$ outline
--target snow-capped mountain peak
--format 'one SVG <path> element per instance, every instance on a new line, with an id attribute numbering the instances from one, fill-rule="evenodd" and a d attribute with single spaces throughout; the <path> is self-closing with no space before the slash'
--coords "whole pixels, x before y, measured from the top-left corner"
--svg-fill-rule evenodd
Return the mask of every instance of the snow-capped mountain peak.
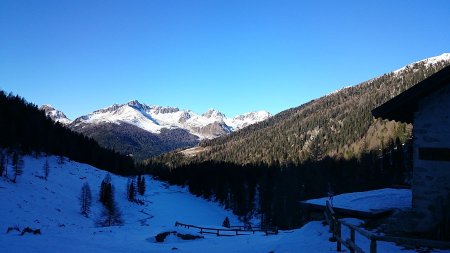
<path id="1" fill-rule="evenodd" d="M 196 136 L 200 139 L 209 139 L 217 137 L 230 132 L 238 130 L 249 125 L 270 118 L 271 114 L 265 111 L 252 112 L 237 116 L 231 119 L 226 118 L 226 115 L 215 109 L 210 109 L 206 112 L 200 115 L 190 110 L 181 110 L 176 107 L 150 106 L 135 100 L 122 104 L 115 104 L 106 108 L 95 111 L 88 115 L 80 117 L 72 123 L 79 129 L 82 125 L 108 123 L 121 124 L 125 123 L 133 125 L 152 133 L 156 134 L 160 134 L 163 129 L 183 129 Z"/>
<path id="2" fill-rule="evenodd" d="M 204 117 L 209 118 L 213 118 L 222 120 L 227 117 L 222 113 L 221 112 L 214 109 L 209 109 L 209 110 L 201 115 Z"/>
<path id="3" fill-rule="evenodd" d="M 43 104 L 39 109 L 45 112 L 46 116 L 51 118 L 53 121 L 63 123 L 61 124 L 67 125 L 71 123 L 72 121 L 69 119 L 67 117 L 64 113 L 56 109 L 52 106 L 48 104 Z"/>
<path id="4" fill-rule="evenodd" d="M 226 123 L 229 126 L 235 131 L 256 123 L 267 119 L 273 116 L 269 112 L 262 110 L 260 111 L 252 112 L 251 112 L 236 116 L 236 117 L 227 120 Z"/>
<path id="5" fill-rule="evenodd" d="M 146 107 L 137 100 L 133 100 L 129 102 L 128 101 L 127 105 L 133 107 L 137 109 L 144 109 L 142 110 L 146 109 L 143 107 Z"/>

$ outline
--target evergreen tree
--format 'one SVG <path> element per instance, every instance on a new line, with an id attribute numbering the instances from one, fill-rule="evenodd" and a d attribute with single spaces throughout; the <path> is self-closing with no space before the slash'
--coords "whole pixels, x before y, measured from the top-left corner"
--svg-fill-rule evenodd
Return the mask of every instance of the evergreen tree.
<path id="1" fill-rule="evenodd" d="M 106 174 L 105 178 L 102 180 L 100 188 L 99 196 L 99 200 L 102 204 L 107 205 L 107 203 L 111 201 L 112 197 L 112 187 L 111 178 L 110 174 Z"/>
<path id="2" fill-rule="evenodd" d="M 230 224 L 229 218 L 227 217 L 226 217 L 223 222 L 222 225 L 223 227 L 230 228 L 231 225 Z"/>
<path id="3" fill-rule="evenodd" d="M 86 217 L 88 217 L 90 213 L 90 209 L 92 200 L 91 191 L 88 183 L 86 182 L 85 182 L 82 187 L 79 199 L 80 201 L 80 208 L 81 214 L 85 216 Z"/>
<path id="4" fill-rule="evenodd" d="M 4 156 L 4 175 L 7 179 L 8 177 L 8 170 L 9 162 L 8 151 Z"/>
<path id="5" fill-rule="evenodd" d="M 122 225 L 123 223 L 122 215 L 116 204 L 113 199 L 113 201 L 103 207 L 102 213 L 100 217 L 97 221 L 97 225 L 100 226 L 105 227 L 118 225 Z"/>
<path id="6" fill-rule="evenodd" d="M 144 195 L 145 191 L 146 191 L 146 187 L 145 176 L 143 176 L 139 175 L 138 178 L 138 191 L 141 196 Z"/>
<path id="7" fill-rule="evenodd" d="M 23 162 L 22 157 L 17 153 L 19 152 L 14 152 L 12 158 L 12 164 L 14 175 L 13 182 L 16 183 L 17 177 L 21 175 L 23 172 Z"/>
<path id="8" fill-rule="evenodd" d="M 103 205 L 104 208 L 100 217 L 97 222 L 97 225 L 102 226 L 107 226 L 120 225 L 124 223 L 121 217 L 121 213 L 117 207 L 114 198 L 114 189 L 112 183 L 110 174 L 107 174 L 102 181 L 100 189 L 100 198 L 99 196 L 100 201 Z"/>
<path id="9" fill-rule="evenodd" d="M 127 199 L 131 202 L 135 202 L 136 200 L 136 193 L 135 180 L 133 177 L 132 179 L 128 179 L 127 188 Z"/>
<path id="10" fill-rule="evenodd" d="M 49 165 L 47 157 L 46 160 L 43 166 L 43 169 L 44 179 L 47 180 L 49 173 L 50 166 Z"/>
<path id="11" fill-rule="evenodd" d="M 3 174 L 6 168 L 5 165 L 5 157 L 3 153 L 4 152 L 0 150 L 0 177 L 4 175 Z"/>
<path id="12" fill-rule="evenodd" d="M 65 162 L 64 156 L 63 155 L 59 155 L 58 158 L 57 162 L 59 163 L 57 164 L 63 165 Z"/>

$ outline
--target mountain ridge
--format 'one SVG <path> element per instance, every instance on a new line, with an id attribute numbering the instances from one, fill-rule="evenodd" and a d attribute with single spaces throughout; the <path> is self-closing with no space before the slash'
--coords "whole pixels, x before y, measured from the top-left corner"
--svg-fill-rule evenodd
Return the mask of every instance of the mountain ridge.
<path id="1" fill-rule="evenodd" d="M 96 139 L 102 146 L 114 149 L 122 153 L 133 156 L 139 159 L 143 159 L 179 148 L 191 147 L 197 144 L 202 140 L 215 138 L 239 130 L 257 122 L 270 118 L 272 115 L 266 111 L 249 112 L 229 119 L 219 111 L 211 109 L 200 115 L 188 109 L 181 110 L 177 107 L 151 105 L 147 105 L 137 100 L 133 100 L 123 104 L 116 104 L 96 110 L 89 114 L 81 116 L 72 121 L 67 118 L 63 113 L 50 106 L 42 106 L 41 109 L 45 111 L 47 116 L 75 131 Z"/>
<path id="2" fill-rule="evenodd" d="M 191 162 L 214 161 L 221 161 L 239 164 L 256 164 L 283 165 L 291 163 L 298 164 L 308 159 L 319 160 L 327 156 L 348 158 L 357 157 L 362 153 L 382 149 L 398 138 L 403 143 L 410 139 L 412 126 L 402 123 L 385 121 L 372 118 L 371 110 L 443 68 L 450 65 L 450 54 L 446 53 L 435 57 L 428 58 L 406 65 L 402 68 L 336 91 L 323 96 L 296 107 L 285 110 L 264 121 L 259 122 L 237 132 L 211 140 L 202 140 L 195 152 L 184 152 L 185 157 L 175 154 L 169 154 L 155 158 L 153 162 L 177 166 L 177 161 L 182 164 Z"/>

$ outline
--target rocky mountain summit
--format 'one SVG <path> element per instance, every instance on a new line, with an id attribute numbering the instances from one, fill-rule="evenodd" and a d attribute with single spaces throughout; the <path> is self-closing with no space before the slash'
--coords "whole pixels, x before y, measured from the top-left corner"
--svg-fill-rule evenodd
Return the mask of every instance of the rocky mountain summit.
<path id="1" fill-rule="evenodd" d="M 47 116 L 65 125 L 74 131 L 82 133 L 97 140 L 101 145 L 142 159 L 176 149 L 193 146 L 205 139 L 211 139 L 225 135 L 266 119 L 272 116 L 269 112 L 264 111 L 252 112 L 240 115 L 233 118 L 228 118 L 221 112 L 211 109 L 201 115 L 187 109 L 181 110 L 176 107 L 167 107 L 152 105 L 147 105 L 136 100 L 123 104 L 115 104 L 105 108 L 97 110 L 87 115 L 79 117 L 72 121 L 67 118 L 63 113 L 48 105 L 44 105 L 40 108 L 45 111 Z"/>

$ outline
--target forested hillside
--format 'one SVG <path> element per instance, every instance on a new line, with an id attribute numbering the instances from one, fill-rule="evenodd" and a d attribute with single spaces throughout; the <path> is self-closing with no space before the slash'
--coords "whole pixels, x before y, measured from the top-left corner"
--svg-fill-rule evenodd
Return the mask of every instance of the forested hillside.
<path id="1" fill-rule="evenodd" d="M 196 162 L 210 160 L 231 162 L 238 164 L 264 163 L 270 165 L 281 165 L 290 163 L 299 164 L 308 159 L 319 160 L 327 156 L 338 158 L 347 158 L 358 157 L 363 151 L 383 149 L 389 141 L 399 138 L 403 144 L 411 136 L 411 126 L 406 124 L 379 120 L 372 117 L 371 110 L 446 66 L 450 64 L 450 58 L 444 57 L 437 61 L 428 59 L 407 66 L 399 70 L 335 92 L 297 107 L 282 112 L 265 121 L 250 126 L 232 134 L 211 140 L 205 140 L 199 144 L 201 152 L 189 160 Z M 175 154 L 159 157 L 156 161 L 173 164 L 175 159 L 183 163 L 187 162 L 185 158 Z"/>
<path id="2" fill-rule="evenodd" d="M 30 153 L 35 152 L 43 152 L 61 156 L 65 156 L 73 160 L 89 164 L 105 170 L 120 174 L 132 174 L 136 172 L 132 158 L 122 155 L 114 151 L 100 147 L 94 140 L 78 133 L 73 132 L 59 123 L 56 123 L 51 119 L 45 115 L 44 111 L 39 110 L 36 105 L 27 102 L 22 98 L 17 95 L 7 95 L 0 90 L 0 147 L 7 149 L 12 152 Z"/>
<path id="3" fill-rule="evenodd" d="M 123 124 L 106 123 L 101 124 L 94 124 L 78 126 L 74 124 L 69 126 L 71 130 L 77 132 L 94 139 L 103 147 L 108 148 L 113 148 L 117 151 L 123 154 L 130 155 L 137 161 L 143 160 L 151 156 L 174 150 L 178 148 L 194 146 L 199 142 L 197 137 L 182 129 L 162 129 L 160 133 L 158 134 L 151 133 L 131 124 L 121 123 Z"/>
<path id="4" fill-rule="evenodd" d="M 443 61 L 424 61 L 413 64 L 399 70 L 328 95 L 295 108 L 284 111 L 265 121 L 248 127 L 224 137 L 205 141 L 193 152 L 186 151 L 170 153 L 148 161 L 147 171 L 160 178 L 174 184 L 188 186 L 191 193 L 218 201 L 235 212 L 245 221 L 257 218 L 262 224 L 289 228 L 298 227 L 308 219 L 308 215 L 299 207 L 298 201 L 334 194 L 375 189 L 397 185 L 409 185 L 411 178 L 411 164 L 412 158 L 411 125 L 374 119 L 371 114 L 372 109 L 441 69 L 450 64 L 450 58 Z"/>

